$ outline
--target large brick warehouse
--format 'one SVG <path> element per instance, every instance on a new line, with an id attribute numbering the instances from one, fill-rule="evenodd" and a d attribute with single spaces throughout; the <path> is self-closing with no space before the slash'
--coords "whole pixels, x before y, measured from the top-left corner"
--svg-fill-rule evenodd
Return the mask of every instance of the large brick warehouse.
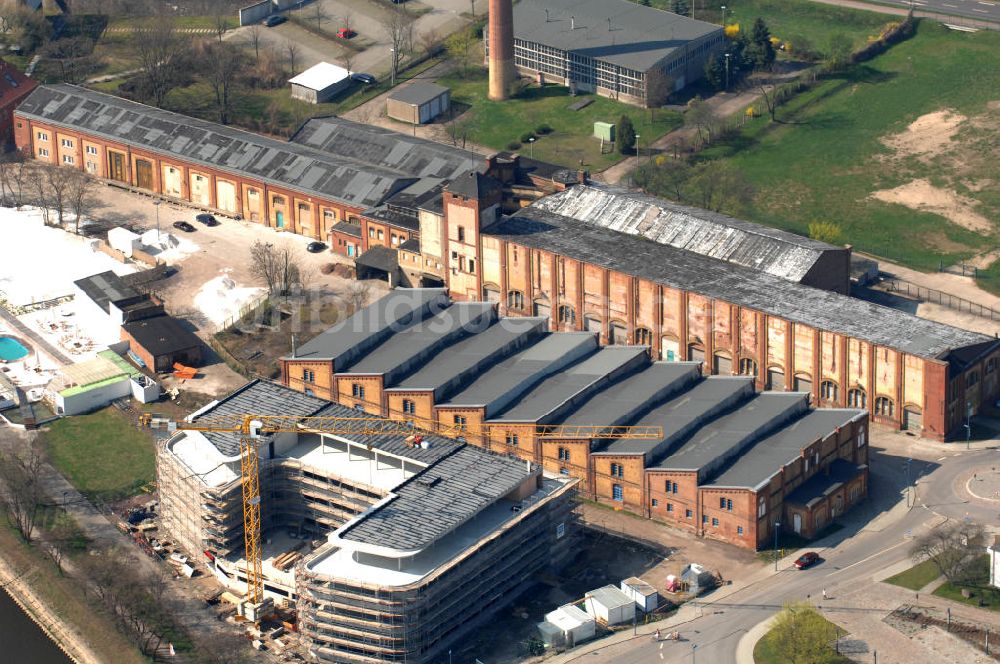
<path id="1" fill-rule="evenodd" d="M 340 239 L 356 251 L 384 247 L 399 258 L 384 261 L 387 270 L 404 273 L 399 282 L 443 285 L 453 299 L 498 301 L 502 314 L 543 317 L 551 330 L 592 332 L 602 344 L 646 345 L 654 360 L 700 361 L 706 374 L 752 376 L 757 390 L 806 392 L 817 407 L 869 409 L 873 422 L 941 441 L 960 431 L 967 414 L 997 400 L 1000 341 L 847 296 L 850 251 L 754 224 L 638 194 L 586 185 L 585 175 L 559 171 L 546 174 L 558 193 L 530 189 L 504 179 L 504 169 L 516 171 L 517 158 L 476 162 L 467 152 L 334 118 L 310 119 L 288 143 L 161 110 L 69 85 L 40 85 L 14 112 L 16 146 L 37 159 L 74 166 L 107 180 L 244 217 L 280 229 L 326 240 L 347 222 L 357 224 L 359 232 Z"/>

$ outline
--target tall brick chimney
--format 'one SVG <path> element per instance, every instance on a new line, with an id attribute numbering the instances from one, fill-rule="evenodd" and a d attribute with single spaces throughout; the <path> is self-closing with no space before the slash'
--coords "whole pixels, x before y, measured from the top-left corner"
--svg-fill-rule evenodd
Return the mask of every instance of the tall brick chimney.
<path id="1" fill-rule="evenodd" d="M 508 99 L 515 74 L 512 5 L 512 0 L 489 0 L 488 30 L 489 70 L 489 98 L 494 101 Z"/>

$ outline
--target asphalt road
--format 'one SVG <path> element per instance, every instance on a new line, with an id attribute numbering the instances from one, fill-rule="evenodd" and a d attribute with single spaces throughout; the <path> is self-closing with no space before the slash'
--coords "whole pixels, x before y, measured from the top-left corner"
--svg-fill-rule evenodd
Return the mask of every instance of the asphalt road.
<path id="1" fill-rule="evenodd" d="M 878 0 L 880 3 L 908 8 L 912 5 L 915 9 L 984 20 L 1000 22 L 1000 1 L 994 0 L 913 0 L 912 4 L 909 0 Z"/>
<path id="2" fill-rule="evenodd" d="M 963 501 L 955 491 L 956 478 L 973 469 L 995 463 L 996 451 L 986 450 L 967 454 L 944 457 L 935 462 L 913 461 L 910 466 L 910 479 L 917 478 L 916 506 L 879 532 L 862 531 L 854 535 L 847 529 L 841 533 L 845 539 L 835 547 L 820 551 L 823 562 L 808 570 L 800 571 L 790 567 L 763 582 L 729 595 L 717 602 L 708 598 L 701 604 L 702 616 L 678 628 L 682 641 L 653 643 L 651 639 L 641 638 L 585 656 L 578 661 L 624 664 L 646 664 L 657 662 L 693 664 L 735 662 L 738 642 L 747 631 L 779 610 L 785 603 L 818 597 L 825 588 L 833 596 L 845 589 L 869 583 L 875 572 L 908 558 L 910 537 L 941 521 L 941 517 L 956 519 L 970 518 L 981 523 L 996 523 L 997 510 Z M 898 495 L 905 483 L 906 459 L 898 457 L 874 458 L 870 487 L 882 494 L 873 496 L 871 502 L 882 505 L 887 495 Z M 896 606 L 885 606 L 886 613 Z M 844 608 L 843 610 L 873 610 Z"/>

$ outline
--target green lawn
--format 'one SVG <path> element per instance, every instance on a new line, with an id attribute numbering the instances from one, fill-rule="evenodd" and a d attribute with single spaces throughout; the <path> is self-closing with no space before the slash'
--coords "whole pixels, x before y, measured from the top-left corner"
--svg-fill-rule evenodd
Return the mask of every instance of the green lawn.
<path id="1" fill-rule="evenodd" d="M 173 19 L 175 27 L 179 29 L 215 29 L 217 24 L 217 18 L 213 16 L 178 16 Z M 113 29 L 130 28 L 137 24 L 143 24 L 146 19 L 140 18 L 116 18 L 110 22 L 109 27 Z M 237 18 L 225 16 L 223 22 L 229 30 L 239 27 Z"/>
<path id="2" fill-rule="evenodd" d="M 966 584 L 955 584 L 947 582 L 938 587 L 933 594 L 937 596 L 973 606 L 984 608 L 993 611 L 1000 611 L 1000 589 L 989 586 L 989 555 L 984 554 L 975 562 L 975 572 L 972 579 Z M 971 597 L 966 598 L 961 595 L 963 587 L 971 592 Z"/>
<path id="3" fill-rule="evenodd" d="M 62 473 L 82 492 L 90 497 L 111 501 L 138 493 L 141 487 L 155 480 L 155 450 L 152 438 L 146 433 L 135 428 L 117 411 L 110 407 L 91 414 L 64 418 L 50 425 L 44 435 L 47 452 L 56 468 Z"/>
<path id="4" fill-rule="evenodd" d="M 767 632 L 757 643 L 753 652 L 753 657 L 755 664 L 786 664 L 790 660 L 775 641 L 773 632 Z M 810 660 L 810 664 L 850 664 L 852 660 L 836 653 L 834 649 L 830 648 L 826 656 L 821 659 Z M 843 636 L 845 630 L 819 616 L 819 620 L 829 626 L 829 639 L 832 643 L 837 635 Z"/>
<path id="5" fill-rule="evenodd" d="M 902 572 L 885 579 L 884 582 L 895 585 L 915 591 L 919 590 L 936 579 L 940 576 L 940 572 L 936 565 L 930 560 L 926 560 Z"/>
<path id="6" fill-rule="evenodd" d="M 985 236 L 966 229 L 934 213 L 870 199 L 871 193 L 925 178 L 938 187 L 968 192 L 977 212 L 991 219 L 1000 218 L 1000 198 L 994 189 L 1000 176 L 1000 162 L 983 156 L 995 152 L 1000 133 L 996 110 L 987 105 L 1000 97 L 1000 34 L 986 31 L 974 34 L 954 32 L 932 22 L 921 22 L 916 36 L 847 74 L 825 80 L 778 111 L 778 124 L 759 118 L 733 139 L 703 152 L 701 158 L 727 158 L 757 186 L 756 210 L 749 215 L 753 220 L 805 234 L 811 220 L 831 220 L 842 227 L 842 243 L 919 269 L 932 270 L 998 246 L 996 231 Z M 879 140 L 903 131 L 919 116 L 950 108 L 971 119 L 952 142 L 926 159 L 896 154 Z"/>
<path id="7" fill-rule="evenodd" d="M 839 33 L 845 35 L 857 46 L 863 45 L 869 36 L 878 34 L 882 26 L 891 21 L 900 20 L 897 16 L 837 7 L 808 0 L 728 0 L 724 3 L 727 7 L 726 18 L 727 24 L 737 23 L 747 31 L 757 17 L 763 18 L 774 36 L 793 44 L 805 37 L 819 52 L 825 52 L 829 44 L 829 36 Z M 695 10 L 695 18 L 717 24 L 722 21 L 721 0 L 710 9 Z M 671 0 L 651 0 L 652 7 L 669 8 Z"/>
<path id="8" fill-rule="evenodd" d="M 593 138 L 594 121 L 617 123 L 623 113 L 630 117 L 640 137 L 640 145 L 646 145 L 681 125 L 681 116 L 674 111 L 656 110 L 654 122 L 650 123 L 650 111 L 595 95 L 570 96 L 567 87 L 554 85 L 530 85 L 512 99 L 504 102 L 491 102 L 487 96 L 486 71 L 478 68 L 469 71 L 465 77 L 457 74 L 438 79 L 438 83 L 450 87 L 452 102 L 469 108 L 455 120 L 468 127 L 468 139 L 474 143 L 498 150 L 507 150 L 511 141 L 519 141 L 523 134 L 536 131 L 542 124 L 553 128 L 552 133 L 538 136 L 533 146 L 523 145 L 519 150 L 522 155 L 533 154 L 535 158 L 572 168 L 579 167 L 581 160 L 590 170 L 598 171 L 620 160 L 622 156 L 617 152 L 601 154 L 600 140 Z M 579 111 L 569 110 L 568 106 L 586 99 L 594 101 Z"/>

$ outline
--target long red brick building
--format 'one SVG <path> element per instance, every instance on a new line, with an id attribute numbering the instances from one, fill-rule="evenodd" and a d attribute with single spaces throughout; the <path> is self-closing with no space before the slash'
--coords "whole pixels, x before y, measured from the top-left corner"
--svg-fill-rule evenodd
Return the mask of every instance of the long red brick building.
<path id="1" fill-rule="evenodd" d="M 333 239 L 346 224 L 353 226 L 333 248 L 360 255 L 357 262 L 404 285 L 444 286 L 454 299 L 498 301 L 502 314 L 544 317 L 551 330 L 592 332 L 602 344 L 646 345 L 654 360 L 701 362 L 706 374 L 751 376 L 757 389 L 806 392 L 818 407 L 867 408 L 876 423 L 940 440 L 959 432 L 967 416 L 998 397 L 1000 341 L 847 296 L 850 251 L 758 225 L 632 193 L 587 186 L 583 174 L 536 165 L 529 176 L 518 156 L 502 155 L 481 163 L 468 152 L 333 118 L 311 119 L 289 143 L 183 116 L 70 85 L 43 85 L 34 90 L 14 112 L 16 146 L 36 159 L 81 168 L 99 178 L 318 239 Z"/>

